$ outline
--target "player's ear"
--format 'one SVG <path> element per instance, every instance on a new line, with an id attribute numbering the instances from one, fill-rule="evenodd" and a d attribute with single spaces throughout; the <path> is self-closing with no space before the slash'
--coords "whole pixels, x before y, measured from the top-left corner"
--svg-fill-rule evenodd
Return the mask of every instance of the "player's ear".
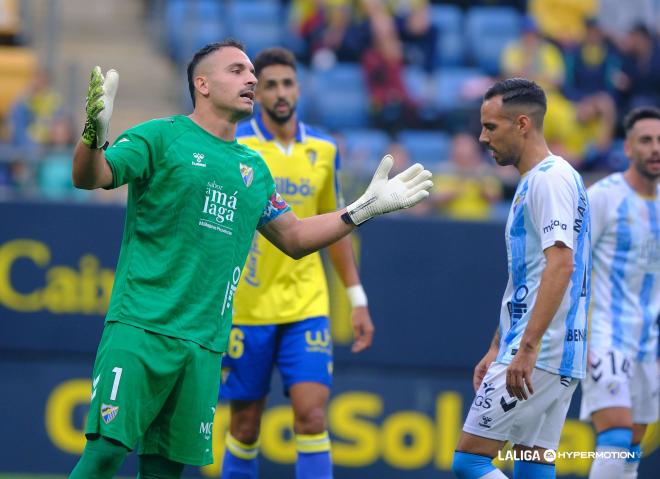
<path id="1" fill-rule="evenodd" d="M 624 153 L 627 158 L 631 158 L 632 152 L 632 145 L 631 143 L 632 141 L 630 137 L 626 137 L 623 144 L 624 149 Z"/>
<path id="2" fill-rule="evenodd" d="M 531 118 L 527 115 L 522 114 L 517 116 L 516 121 L 516 125 L 519 131 L 523 134 L 528 133 L 533 127 L 533 123 Z"/>
<path id="3" fill-rule="evenodd" d="M 194 83 L 195 87 L 201 94 L 205 96 L 208 95 L 209 91 L 208 84 L 206 77 L 202 75 L 197 75 L 194 79 Z"/>

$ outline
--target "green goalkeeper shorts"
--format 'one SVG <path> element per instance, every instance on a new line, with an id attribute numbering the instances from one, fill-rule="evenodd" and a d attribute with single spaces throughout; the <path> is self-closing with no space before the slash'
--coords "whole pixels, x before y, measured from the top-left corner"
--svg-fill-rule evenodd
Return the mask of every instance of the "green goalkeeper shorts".
<path id="1" fill-rule="evenodd" d="M 119 322 L 106 322 L 94 366 L 90 409 L 85 432 L 88 437 L 100 435 L 113 439 L 132 449 L 139 443 L 138 454 L 157 454 L 175 462 L 199 466 L 212 463 L 212 429 L 219 388 L 222 354 L 205 349 L 193 342 L 162 335 Z"/>

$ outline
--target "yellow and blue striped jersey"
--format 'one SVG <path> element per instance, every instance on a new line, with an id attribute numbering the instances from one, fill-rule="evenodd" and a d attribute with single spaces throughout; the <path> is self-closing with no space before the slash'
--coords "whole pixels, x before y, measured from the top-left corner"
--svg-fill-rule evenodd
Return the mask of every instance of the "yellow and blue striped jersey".
<path id="1" fill-rule="evenodd" d="M 314 253 L 296 261 L 280 251 L 257 232 L 254 238 L 234 301 L 233 324 L 248 325 L 281 324 L 329 314 L 328 289 L 319 253 Z M 332 138 L 301 122 L 298 123 L 295 141 L 284 147 L 267 131 L 259 113 L 252 120 L 238 124 L 237 137 L 239 142 L 260 153 L 267 164 L 276 183 L 277 189 L 298 217 L 302 218 L 333 211 L 343 206 L 338 176 L 340 165 L 340 157 L 336 143 Z"/>

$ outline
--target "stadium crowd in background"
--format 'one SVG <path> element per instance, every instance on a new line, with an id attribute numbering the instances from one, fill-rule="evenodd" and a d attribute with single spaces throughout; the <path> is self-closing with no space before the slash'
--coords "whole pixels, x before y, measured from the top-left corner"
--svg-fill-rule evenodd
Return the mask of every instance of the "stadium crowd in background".
<path id="1" fill-rule="evenodd" d="M 385 0 L 320 0 L 313 2 L 290 0 L 257 2 L 266 8 L 249 8 L 253 2 L 217 1 L 144 0 L 145 21 L 162 33 L 151 38 L 161 52 L 172 59 L 173 70 L 181 68 L 182 49 L 202 46 L 195 43 L 232 34 L 252 47 L 282 45 L 291 47 L 297 57 L 305 101 L 298 106 L 301 119 L 325 126 L 337 139 L 344 152 L 343 172 L 348 190 L 362 187 L 374 162 L 385 151 L 376 151 L 365 165 L 343 141 L 354 130 L 385 133 L 390 140 L 366 148 L 383 150 L 389 143 L 397 144 L 415 161 L 424 161 L 439 173 L 449 169 L 451 136 L 465 132 L 474 135 L 478 132 L 478 104 L 483 93 L 496 79 L 517 75 L 537 80 L 549 93 L 545 132 L 552 151 L 565 157 L 591 183 L 610 172 L 623 170 L 628 165 L 623 152 L 622 117 L 635 106 L 660 104 L 660 6 L 656 0 L 621 2 L 614 0 Z M 15 85 L 2 93 L 0 112 L 0 191 L 6 196 L 58 195 L 45 190 L 58 187 L 46 177 L 57 174 L 57 167 L 42 168 L 38 165 L 50 155 L 29 149 L 36 144 L 48 146 L 49 123 L 61 116 L 69 118 L 75 130 L 80 120 L 67 114 L 78 108 L 48 83 L 49 72 L 36 68 L 36 62 L 17 62 L 3 51 L 0 76 Z M 0 33 L 4 49 L 31 50 L 30 37 L 22 30 L 20 1 L 0 1 Z M 493 202 L 492 214 L 499 218 L 512 198 L 515 175 L 498 167 L 492 171 L 504 185 L 502 200 Z M 231 31 L 231 15 L 242 15 L 257 27 Z M 205 28 L 173 31 L 183 24 L 168 19 L 183 16 Z M 407 140 L 409 131 L 426 132 L 426 139 Z M 122 194 L 93 195 L 100 200 L 123 198 Z M 429 214 L 447 214 L 447 208 L 427 208 Z M 446 136 L 442 143 L 431 147 L 436 135 Z M 484 164 L 494 162 L 481 150 Z M 341 82 L 351 83 L 350 90 Z"/>

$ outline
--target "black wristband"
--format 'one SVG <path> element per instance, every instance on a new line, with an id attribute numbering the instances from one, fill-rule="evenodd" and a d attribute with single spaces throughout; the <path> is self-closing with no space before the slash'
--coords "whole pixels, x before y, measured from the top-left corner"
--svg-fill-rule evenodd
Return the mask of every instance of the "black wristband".
<path id="1" fill-rule="evenodd" d="M 107 149 L 109 145 L 109 141 L 106 140 L 106 141 L 102 147 L 99 149 L 105 150 L 103 151 L 107 150 Z"/>
<path id="2" fill-rule="evenodd" d="M 341 219 L 342 219 L 344 223 L 355 226 L 357 226 L 352 219 L 348 213 L 349 212 L 346 212 L 341 215 Z"/>

